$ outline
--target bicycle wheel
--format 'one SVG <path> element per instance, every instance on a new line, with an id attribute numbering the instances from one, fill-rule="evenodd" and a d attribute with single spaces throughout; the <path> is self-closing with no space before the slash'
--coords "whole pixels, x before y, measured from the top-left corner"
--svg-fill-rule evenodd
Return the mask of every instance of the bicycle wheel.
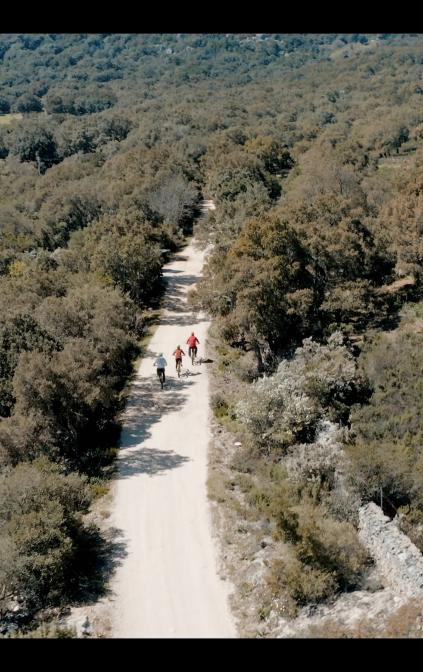
<path id="1" fill-rule="evenodd" d="M 178 362 L 177 366 L 177 370 L 178 378 L 180 378 L 181 368 L 181 362 Z"/>
<path id="2" fill-rule="evenodd" d="M 164 381 L 164 377 L 163 372 L 160 372 L 159 379 L 160 377 L 161 389 L 163 389 Z"/>

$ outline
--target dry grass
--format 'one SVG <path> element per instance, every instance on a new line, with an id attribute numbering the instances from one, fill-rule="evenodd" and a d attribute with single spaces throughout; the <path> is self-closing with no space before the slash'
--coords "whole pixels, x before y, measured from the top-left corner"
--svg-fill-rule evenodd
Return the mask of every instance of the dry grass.
<path id="1" fill-rule="evenodd" d="M 15 121 L 21 120 L 23 118 L 23 114 L 21 113 L 8 113 L 10 114 L 6 114 L 0 115 L 0 125 L 9 125 Z"/>
<path id="2" fill-rule="evenodd" d="M 376 622 L 367 618 L 362 619 L 352 626 L 347 626 L 335 620 L 330 619 L 326 619 L 322 624 L 311 626 L 305 635 L 306 637 L 315 638 L 345 638 L 364 639 L 387 638 L 423 638 L 423 602 L 417 599 L 413 599 L 398 609 L 380 622 Z"/>
<path id="3" fill-rule="evenodd" d="M 413 286 L 415 283 L 415 278 L 411 276 L 407 276 L 399 279 L 395 281 L 388 285 L 384 285 L 377 290 L 376 291 L 381 294 L 386 293 L 390 294 L 395 293 L 399 291 L 403 288 L 409 286 Z"/>
<path id="4" fill-rule="evenodd" d="M 237 460 L 240 464 L 241 471 L 233 467 L 236 455 L 241 450 L 234 443 L 245 441 L 239 426 L 225 411 L 225 405 L 217 404 L 211 426 L 213 436 L 209 450 L 209 463 L 208 494 L 211 504 L 213 527 L 219 550 L 220 564 L 220 573 L 228 577 L 234 587 L 234 591 L 231 597 L 231 607 L 237 622 L 239 636 L 245 638 L 266 637 L 269 632 L 269 615 L 274 606 L 274 601 L 265 579 L 270 563 L 280 550 L 275 542 L 268 546 L 262 542 L 271 540 L 271 531 L 268 525 L 247 501 L 255 484 L 255 474 L 242 471 L 245 459 L 242 448 Z M 232 406 L 247 383 L 240 381 L 227 372 L 227 367 L 218 367 L 221 360 L 217 351 L 219 341 L 211 328 L 207 348 L 207 356 L 215 362 L 210 366 L 210 390 L 212 399 L 225 399 Z"/>
<path id="5" fill-rule="evenodd" d="M 334 49 L 329 53 L 329 58 L 336 61 L 337 60 L 346 58 L 350 58 L 365 52 L 373 53 L 374 49 L 378 43 L 377 41 L 373 41 L 367 44 L 359 43 L 350 43 L 345 45 L 345 46 Z"/>

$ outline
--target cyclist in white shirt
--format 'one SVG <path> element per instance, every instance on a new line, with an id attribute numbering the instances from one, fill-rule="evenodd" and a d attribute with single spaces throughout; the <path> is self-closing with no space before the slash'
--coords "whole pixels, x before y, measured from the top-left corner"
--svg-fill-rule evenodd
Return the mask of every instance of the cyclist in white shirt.
<path id="1" fill-rule="evenodd" d="M 163 384 L 165 383 L 165 367 L 167 366 L 167 362 L 163 355 L 163 353 L 160 353 L 158 357 L 156 359 L 153 364 L 157 369 L 157 373 L 163 388 Z"/>

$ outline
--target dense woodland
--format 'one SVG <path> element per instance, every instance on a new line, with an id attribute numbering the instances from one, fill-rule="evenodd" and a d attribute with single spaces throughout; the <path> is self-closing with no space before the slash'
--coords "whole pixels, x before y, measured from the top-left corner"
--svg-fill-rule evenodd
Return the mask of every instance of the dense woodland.
<path id="1" fill-rule="evenodd" d="M 246 439 L 233 467 L 243 477 L 252 511 L 271 520 L 288 551 L 272 567 L 268 584 L 290 612 L 357 586 L 369 561 L 356 535 L 357 501 L 379 500 L 382 487 L 388 512 L 401 509 L 404 529 L 423 551 L 421 368 L 422 212 L 423 174 L 422 35 L 169 34 L 29 35 L 0 35 L 0 619 L 6 624 L 18 607 L 23 623 L 77 598 L 95 563 L 96 531 L 83 520 L 98 492 L 118 441 L 124 385 L 139 354 L 152 308 L 157 308 L 163 288 L 161 266 L 192 232 L 201 196 L 213 198 L 217 208 L 197 230 L 197 236 L 215 244 L 203 281 L 191 301 L 212 314 L 214 332 L 220 343 L 220 370 L 229 390 L 239 390 L 212 400 L 216 416 Z M 319 444 L 319 433 L 327 419 L 342 429 L 349 493 L 340 494 L 334 486 L 334 456 Z"/>

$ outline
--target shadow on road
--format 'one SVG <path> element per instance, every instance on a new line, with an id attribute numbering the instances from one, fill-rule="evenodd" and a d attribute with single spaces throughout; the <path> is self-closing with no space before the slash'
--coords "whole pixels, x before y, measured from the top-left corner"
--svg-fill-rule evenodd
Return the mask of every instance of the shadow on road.
<path id="1" fill-rule="evenodd" d="M 201 276 L 197 274 L 184 274 L 179 277 L 172 277 L 166 278 L 166 273 L 170 272 L 169 270 L 164 273 L 164 278 L 170 290 L 174 286 L 180 286 L 180 285 L 184 286 L 194 284 L 198 282 L 201 278 Z M 171 273 L 177 274 L 179 272 L 172 269 Z"/>
<path id="2" fill-rule="evenodd" d="M 138 473 L 145 473 L 151 476 L 179 467 L 191 459 L 177 454 L 172 451 L 160 450 L 152 448 L 140 448 L 139 450 L 134 451 L 120 460 L 119 471 L 119 477 L 128 477 Z"/>
<path id="3" fill-rule="evenodd" d="M 166 414 L 177 412 L 185 404 L 188 388 L 195 382 L 186 377 L 180 379 L 172 378 L 171 366 L 169 366 L 165 389 L 161 391 L 153 369 L 151 380 L 141 378 L 135 381 L 131 389 L 125 412 L 121 418 L 122 426 L 120 441 L 120 455 L 116 466 L 119 477 L 126 478 L 135 474 L 144 473 L 151 475 L 179 467 L 188 459 L 171 451 L 144 447 L 145 443 L 151 436 L 154 423 L 161 422 Z M 162 305 L 168 312 L 161 316 L 160 325 L 190 327 L 206 320 L 198 317 L 190 311 L 186 301 L 187 288 L 197 283 L 201 277 L 197 274 L 187 274 L 177 269 L 165 269 L 164 278 L 166 285 L 166 292 Z M 173 261 L 186 261 L 188 257 L 178 254 L 173 257 Z M 148 349 L 146 356 L 153 356 L 157 355 Z M 200 375 L 200 372 L 192 372 L 190 376 Z M 173 349 L 177 344 L 168 345 Z"/>
<path id="4" fill-rule="evenodd" d="M 78 550 L 77 561 L 71 571 L 76 575 L 74 580 L 69 582 L 74 584 L 69 597 L 69 606 L 75 607 L 86 606 L 94 604 L 100 599 L 111 594 L 110 585 L 110 579 L 117 569 L 123 562 L 127 555 L 127 545 L 123 538 L 123 531 L 114 527 L 110 527 L 106 530 L 100 531 L 97 526 L 87 526 L 80 530 L 77 540 Z"/>
<path id="5" fill-rule="evenodd" d="M 133 386 L 124 416 L 122 420 L 124 424 L 120 441 L 121 453 L 117 466 L 119 476 L 124 478 L 129 477 L 137 473 L 147 473 L 151 475 L 180 466 L 188 459 L 169 451 L 143 448 L 142 444 L 151 436 L 151 429 L 154 424 L 161 421 L 166 414 L 176 412 L 185 402 L 188 388 L 194 383 L 188 380 L 173 380 L 169 377 L 166 382 L 167 390 L 161 391 L 156 380 L 152 381 L 141 380 Z"/>
<path id="6" fill-rule="evenodd" d="M 166 293 L 162 303 L 163 307 L 176 312 L 186 312 L 187 306 L 185 300 L 188 288 L 192 286 L 193 287 L 199 282 L 199 276 L 193 275 L 185 275 L 181 277 L 177 277 L 165 278 L 166 288 Z"/>
<path id="7" fill-rule="evenodd" d="M 187 261 L 188 259 L 189 258 L 185 255 L 181 254 L 175 254 L 173 257 L 173 261 Z"/>
<path id="8" fill-rule="evenodd" d="M 160 323 L 162 325 L 183 326 L 187 326 L 196 325 L 203 322 L 208 321 L 204 318 L 199 318 L 191 313 L 179 313 L 173 314 L 174 312 L 172 310 L 172 314 L 163 316 Z"/>

